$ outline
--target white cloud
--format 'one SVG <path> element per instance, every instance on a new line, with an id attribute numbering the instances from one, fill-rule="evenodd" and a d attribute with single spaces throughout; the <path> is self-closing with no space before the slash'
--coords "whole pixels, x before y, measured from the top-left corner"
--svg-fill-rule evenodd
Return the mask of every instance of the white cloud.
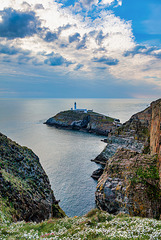
<path id="1" fill-rule="evenodd" d="M 100 3 L 100 4 L 109 5 L 109 6 L 115 3 L 115 0 L 102 0 Z M 113 6 L 115 7 L 122 6 L 122 0 L 117 0 L 117 3 Z"/>
<path id="2" fill-rule="evenodd" d="M 99 3 L 107 5 L 111 5 L 114 1 L 115 0 L 103 0 Z"/>
<path id="3" fill-rule="evenodd" d="M 108 75 L 109 73 L 117 79 L 121 79 L 125 81 L 131 81 L 135 84 L 139 84 L 139 81 L 143 81 L 149 83 L 153 83 L 158 86 L 161 86 L 160 78 L 161 74 L 161 66 L 159 59 L 157 60 L 154 56 L 150 56 L 138 54 L 134 56 L 124 57 L 123 53 L 135 47 L 136 44 L 134 38 L 130 21 L 126 21 L 117 17 L 110 11 L 101 10 L 99 16 L 94 20 L 89 18 L 85 18 L 80 14 L 75 15 L 69 8 L 61 8 L 61 5 L 51 0 L 43 1 L 45 0 L 26 0 L 25 5 L 23 0 L 4 0 L 0 5 L 1 10 L 10 7 L 16 10 L 26 11 L 35 11 L 36 15 L 41 21 L 41 27 L 45 29 L 43 33 L 39 35 L 34 35 L 29 37 L 10 40 L 3 39 L 3 44 L 8 43 L 12 46 L 18 46 L 24 50 L 31 50 L 30 57 L 35 58 L 35 63 L 43 64 L 48 57 L 47 55 L 52 53 L 57 54 L 67 61 L 73 63 L 68 66 L 45 66 L 47 70 L 59 72 L 69 73 L 74 76 L 77 75 L 76 68 L 79 76 L 80 73 L 87 74 L 91 78 L 95 78 L 97 74 L 97 69 L 100 68 L 104 69 L 104 76 Z M 109 65 L 104 62 L 92 61 L 93 58 L 100 59 L 103 57 L 106 59 L 112 59 L 117 60 L 118 64 L 114 65 Z M 46 31 L 57 34 L 58 37 L 51 41 L 44 41 L 45 37 Z M 77 32 L 80 36 L 78 41 L 69 42 L 69 36 L 76 34 Z M 105 4 L 109 5 L 115 2 L 112 0 L 102 0 L 101 4 Z M 98 4 L 98 1 L 82 1 L 86 4 Z M 120 6 L 122 5 L 122 1 L 118 0 L 116 5 Z M 17 56 L 11 56 L 11 59 L 16 62 Z M 43 5 L 39 8 L 35 8 L 36 4 Z M 65 28 L 66 24 L 70 24 L 70 28 Z M 60 27 L 65 27 L 60 31 L 59 33 Z M 28 62 L 31 64 L 32 59 Z M 1 55 L 1 61 L 3 60 Z M 79 68 L 76 66 L 82 66 Z"/>

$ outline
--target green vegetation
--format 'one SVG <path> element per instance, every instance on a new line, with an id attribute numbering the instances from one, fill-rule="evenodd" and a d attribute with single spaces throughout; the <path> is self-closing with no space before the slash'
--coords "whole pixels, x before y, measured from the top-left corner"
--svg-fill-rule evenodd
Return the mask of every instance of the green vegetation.
<path id="1" fill-rule="evenodd" d="M 7 172 L 3 169 L 1 171 L 3 177 L 5 181 L 10 182 L 11 185 L 15 188 L 17 188 L 17 190 L 22 191 L 26 190 L 30 190 L 31 189 L 25 180 L 22 179 L 18 177 L 14 176 L 12 176 L 14 175 Z"/>
<path id="2" fill-rule="evenodd" d="M 147 166 L 141 166 L 137 168 L 134 176 L 134 177 L 131 179 L 137 183 L 138 182 L 146 183 L 148 179 L 149 180 L 154 180 L 159 181 L 159 170 L 157 165 L 158 161 L 158 156 L 156 155 L 154 156 L 152 156 L 150 160 L 150 164 L 147 164 Z"/>
<path id="3" fill-rule="evenodd" d="M 159 170 L 157 165 L 157 161 L 158 157 L 156 154 L 151 160 L 151 165 L 146 164 L 148 165 L 145 167 L 141 167 L 137 168 L 135 174 L 131 179 L 131 184 L 134 185 L 138 183 L 141 183 L 145 185 L 148 196 L 151 199 L 160 199 L 161 195 L 161 192 L 159 184 Z"/>
<path id="4" fill-rule="evenodd" d="M 63 219 L 51 219 L 47 221 L 44 221 L 38 224 L 30 222 L 26 223 L 25 221 L 10 224 L 9 220 L 0 225 L 0 239 L 5 240 L 22 240 L 31 239 L 33 240 L 38 239 L 42 240 L 49 239 L 62 239 L 66 240 L 73 239 L 77 240 L 80 239 L 87 239 L 91 240 L 95 239 L 102 240 L 122 240 L 131 239 L 144 240 L 152 239 L 157 240 L 161 239 L 161 222 L 154 219 L 148 219 L 136 217 L 131 217 L 127 215 L 121 214 L 117 216 L 109 215 L 108 213 L 101 211 L 97 209 L 92 210 L 86 215 L 82 217 L 76 217 L 70 218 L 66 217 Z"/>
<path id="5" fill-rule="evenodd" d="M 56 116 L 52 117 L 56 120 L 64 122 L 65 121 L 70 121 L 72 119 L 74 121 L 82 120 L 82 119 L 88 115 L 91 117 L 91 121 L 94 121 L 102 123 L 113 122 L 114 120 L 115 119 L 98 113 L 94 112 L 87 113 L 79 112 L 68 110 L 69 111 L 65 111 L 58 113 Z"/>
<path id="6" fill-rule="evenodd" d="M 9 221 L 9 223 L 13 221 L 13 217 L 16 213 L 16 211 L 13 207 L 11 203 L 10 204 L 7 198 L 2 198 L 0 195 L 0 225 L 3 224 L 8 223 Z"/>

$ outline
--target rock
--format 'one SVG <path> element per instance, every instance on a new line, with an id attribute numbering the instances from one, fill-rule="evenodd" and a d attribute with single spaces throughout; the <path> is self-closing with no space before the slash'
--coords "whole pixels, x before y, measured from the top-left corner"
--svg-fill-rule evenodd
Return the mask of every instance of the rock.
<path id="1" fill-rule="evenodd" d="M 70 110 L 68 111 L 64 111 L 59 113 L 53 117 L 48 119 L 45 123 L 46 124 L 50 126 L 53 126 L 61 128 L 65 128 L 74 130 L 85 131 L 91 133 L 107 136 L 111 132 L 117 128 L 117 127 L 114 123 L 114 118 L 109 117 L 95 112 L 90 112 L 86 113 L 77 111 Z"/>
<path id="2" fill-rule="evenodd" d="M 95 195 L 96 203 L 99 208 L 111 213 L 117 214 L 121 212 L 130 214 L 132 216 L 139 216 L 159 219 L 161 214 L 161 98 L 158 101 L 152 102 L 150 106 L 143 111 L 134 115 L 121 127 L 115 130 L 112 137 L 107 139 L 108 143 L 104 150 L 95 160 L 102 163 L 103 160 L 106 165 L 102 176 L 99 178 L 97 188 Z"/>
<path id="3" fill-rule="evenodd" d="M 95 195 L 96 203 L 99 209 L 105 210 L 110 213 L 117 214 L 122 212 L 134 216 L 139 216 L 144 217 L 155 218 L 159 219 L 161 212 L 161 190 L 159 186 L 159 173 L 157 169 L 157 155 L 140 154 L 133 151 L 123 149 L 119 149 L 113 157 L 109 161 L 106 165 L 103 175 L 99 179 Z M 113 179 L 109 182 L 109 177 Z"/>
<path id="4" fill-rule="evenodd" d="M 101 175 L 102 175 L 103 171 L 103 170 L 104 169 L 100 168 L 96 170 L 92 173 L 91 177 L 97 180 L 98 180 Z"/>
<path id="5" fill-rule="evenodd" d="M 119 148 L 124 148 L 132 150 L 139 152 L 143 152 L 142 151 L 144 147 L 144 143 L 140 141 L 138 141 L 130 137 L 131 138 L 126 137 L 112 136 L 107 138 L 107 142 L 108 142 L 106 146 L 102 152 L 93 160 L 91 161 L 93 161 L 100 164 L 105 165 L 109 158 L 113 156 Z"/>
<path id="6" fill-rule="evenodd" d="M 161 186 L 161 99 L 160 99 L 156 101 L 151 103 L 152 113 L 150 129 L 150 150 L 152 154 L 158 154 L 159 166 L 160 184 Z"/>
<path id="7" fill-rule="evenodd" d="M 23 147 L 19 145 L 0 133 L 0 203 L 4 202 L 3 203 L 4 207 L 6 207 L 6 212 L 11 208 L 9 212 L 14 221 L 17 220 L 34 221 L 39 222 L 43 220 L 47 219 L 51 217 L 62 217 L 65 215 L 59 206 L 55 198 L 48 178 L 40 163 L 39 159 L 31 150 L 26 147 Z"/>

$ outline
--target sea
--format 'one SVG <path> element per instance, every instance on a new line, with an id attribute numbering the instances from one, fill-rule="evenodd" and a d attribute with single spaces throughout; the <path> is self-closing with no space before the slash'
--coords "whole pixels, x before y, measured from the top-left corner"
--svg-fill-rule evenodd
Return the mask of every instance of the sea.
<path id="1" fill-rule="evenodd" d="M 92 134 L 69 130 L 59 129 L 43 124 L 46 120 L 61 111 L 68 110 L 73 106 L 74 102 L 77 102 L 77 107 L 82 108 L 93 109 L 93 111 L 112 117 L 117 118 L 123 123 L 129 119 L 133 114 L 142 110 L 149 106 L 150 102 L 155 99 L 0 99 L 0 131 L 7 136 L 21 145 L 31 148 L 38 156 L 42 165 L 48 176 L 55 196 L 57 200 L 60 200 L 60 206 L 69 217 L 78 216 L 83 215 L 93 208 L 95 207 L 95 190 L 98 182 L 91 178 L 92 172 L 100 167 L 99 164 L 90 161 L 93 159 L 103 150 L 106 145 L 105 143 L 101 141 L 105 137 Z"/>

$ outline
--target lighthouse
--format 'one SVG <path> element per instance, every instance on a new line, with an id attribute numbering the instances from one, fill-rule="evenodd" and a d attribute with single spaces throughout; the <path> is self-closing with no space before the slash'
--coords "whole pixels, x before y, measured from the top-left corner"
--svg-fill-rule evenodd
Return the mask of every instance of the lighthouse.
<path id="1" fill-rule="evenodd" d="M 74 110 L 78 109 L 77 108 L 76 105 L 76 101 L 74 104 Z"/>

